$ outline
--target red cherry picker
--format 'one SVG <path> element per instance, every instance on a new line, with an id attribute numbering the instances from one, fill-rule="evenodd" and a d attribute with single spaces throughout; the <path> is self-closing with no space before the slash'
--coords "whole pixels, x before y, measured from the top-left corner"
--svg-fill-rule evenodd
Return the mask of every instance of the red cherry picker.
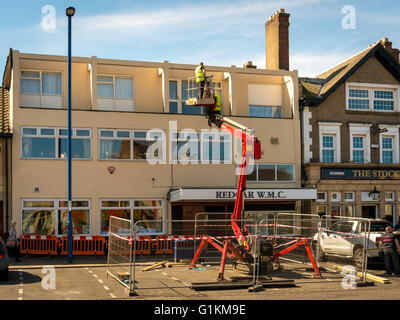
<path id="1" fill-rule="evenodd" d="M 214 124 L 221 130 L 229 132 L 231 135 L 241 139 L 242 145 L 242 151 L 240 168 L 235 201 L 234 211 L 231 217 L 231 223 L 236 241 L 228 240 L 223 241 L 222 245 L 210 236 L 204 236 L 189 267 L 192 270 L 195 266 L 196 262 L 207 243 L 211 245 L 219 251 L 222 255 L 219 272 L 218 280 L 224 280 L 224 274 L 226 259 L 236 259 L 233 263 L 233 268 L 251 275 L 256 272 L 255 258 L 258 258 L 258 269 L 260 274 L 270 274 L 273 270 L 273 261 L 279 267 L 279 257 L 295 249 L 300 246 L 304 245 L 310 260 L 313 266 L 315 277 L 320 277 L 319 269 L 314 259 L 307 239 L 298 239 L 289 247 L 281 251 L 274 249 L 275 240 L 260 237 L 260 244 L 257 251 L 254 239 L 250 234 L 246 226 L 242 226 L 242 214 L 244 207 L 244 192 L 246 189 L 247 170 L 251 159 L 261 159 L 261 143 L 256 136 L 254 136 L 248 128 L 234 121 L 219 114 L 216 114 L 211 111 L 214 104 L 214 89 L 210 77 L 206 83 L 203 96 L 191 98 L 185 102 L 187 105 L 207 108 L 205 115 L 208 121 L 210 127 Z"/>

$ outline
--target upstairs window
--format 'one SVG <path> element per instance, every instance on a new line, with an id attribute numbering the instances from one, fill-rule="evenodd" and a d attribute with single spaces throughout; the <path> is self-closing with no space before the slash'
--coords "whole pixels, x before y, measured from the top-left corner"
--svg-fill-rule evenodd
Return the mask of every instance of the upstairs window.
<path id="1" fill-rule="evenodd" d="M 134 111 L 134 81 L 133 77 L 125 76 L 103 75 L 97 75 L 97 89 L 98 105 L 98 109 L 102 110 L 119 111 Z"/>
<path id="2" fill-rule="evenodd" d="M 27 127 L 22 127 L 21 144 L 21 154 L 23 159 L 65 159 L 68 157 L 67 152 L 67 134 L 68 132 L 66 128 L 49 128 Z M 71 143 L 73 159 L 91 159 L 91 129 L 72 129 L 72 139 Z"/>
<path id="3" fill-rule="evenodd" d="M 335 158 L 335 153 L 334 142 L 335 136 L 331 135 L 323 135 L 322 138 L 322 162 L 327 163 L 333 163 Z"/>
<path id="4" fill-rule="evenodd" d="M 394 111 L 397 109 L 396 104 L 397 86 L 392 86 L 388 85 L 388 87 L 380 85 L 375 85 L 378 87 L 370 87 L 370 85 L 362 84 L 348 84 L 347 91 L 347 110 L 353 110 L 380 111 Z"/>
<path id="5" fill-rule="evenodd" d="M 352 150 L 353 161 L 356 163 L 364 163 L 364 137 L 362 136 L 353 136 L 352 142 L 353 146 L 353 152 Z"/>
<path id="6" fill-rule="evenodd" d="M 282 116 L 281 106 L 261 106 L 249 105 L 249 116 L 251 117 L 272 118 L 281 118 Z"/>
<path id="7" fill-rule="evenodd" d="M 382 163 L 387 164 L 392 164 L 393 162 L 393 137 L 387 136 L 383 136 L 382 139 Z"/>
<path id="8" fill-rule="evenodd" d="M 248 173 L 247 179 L 248 181 L 257 182 L 294 182 L 294 165 L 290 164 L 254 164 L 253 171 Z"/>
<path id="9" fill-rule="evenodd" d="M 21 94 L 49 95 L 62 95 L 62 73 L 60 72 L 29 71 L 21 71 L 21 75 L 20 90 Z"/>

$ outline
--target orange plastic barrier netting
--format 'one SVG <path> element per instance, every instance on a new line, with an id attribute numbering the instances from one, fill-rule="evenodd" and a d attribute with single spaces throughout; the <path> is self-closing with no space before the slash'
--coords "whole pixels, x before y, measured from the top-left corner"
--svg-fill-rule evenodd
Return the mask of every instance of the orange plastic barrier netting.
<path id="1" fill-rule="evenodd" d="M 73 255 L 106 255 L 106 250 L 107 242 L 104 236 L 73 236 Z M 67 255 L 68 251 L 68 247 L 67 236 L 64 236 L 59 239 L 60 245 L 60 255 Z"/>
<path id="2" fill-rule="evenodd" d="M 57 236 L 51 236 L 29 235 L 21 235 L 20 240 L 20 253 L 25 254 L 41 254 L 54 255 L 58 255 L 58 240 Z"/>

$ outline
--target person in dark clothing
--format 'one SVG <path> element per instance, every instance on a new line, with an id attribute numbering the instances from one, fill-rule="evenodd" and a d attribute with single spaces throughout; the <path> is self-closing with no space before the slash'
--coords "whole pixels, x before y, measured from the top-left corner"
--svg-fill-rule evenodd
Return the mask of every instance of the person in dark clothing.
<path id="1" fill-rule="evenodd" d="M 384 255 L 384 259 L 386 272 L 383 276 L 389 276 L 394 272 L 398 276 L 400 276 L 400 270 L 399 257 L 398 253 L 400 253 L 400 242 L 396 239 L 391 226 L 387 226 L 385 230 L 385 234 L 381 237 L 381 246 L 383 247 Z M 392 264 L 393 263 L 394 270 L 393 271 Z"/>
<path id="2" fill-rule="evenodd" d="M 20 262 L 19 256 L 19 248 L 17 235 L 16 230 L 16 222 L 17 221 L 13 220 L 10 222 L 9 235 L 7 241 L 7 248 L 14 257 L 16 262 Z"/>

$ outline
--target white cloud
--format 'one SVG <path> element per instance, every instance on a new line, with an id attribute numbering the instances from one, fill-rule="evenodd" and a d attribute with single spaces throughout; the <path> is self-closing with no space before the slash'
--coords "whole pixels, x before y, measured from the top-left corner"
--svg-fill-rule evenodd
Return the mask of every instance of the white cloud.
<path id="1" fill-rule="evenodd" d="M 299 71 L 299 76 L 306 77 L 314 77 L 319 74 L 335 66 L 349 58 L 355 54 L 353 53 L 331 53 L 327 54 L 323 53 L 298 53 L 290 55 L 290 69 Z"/>

